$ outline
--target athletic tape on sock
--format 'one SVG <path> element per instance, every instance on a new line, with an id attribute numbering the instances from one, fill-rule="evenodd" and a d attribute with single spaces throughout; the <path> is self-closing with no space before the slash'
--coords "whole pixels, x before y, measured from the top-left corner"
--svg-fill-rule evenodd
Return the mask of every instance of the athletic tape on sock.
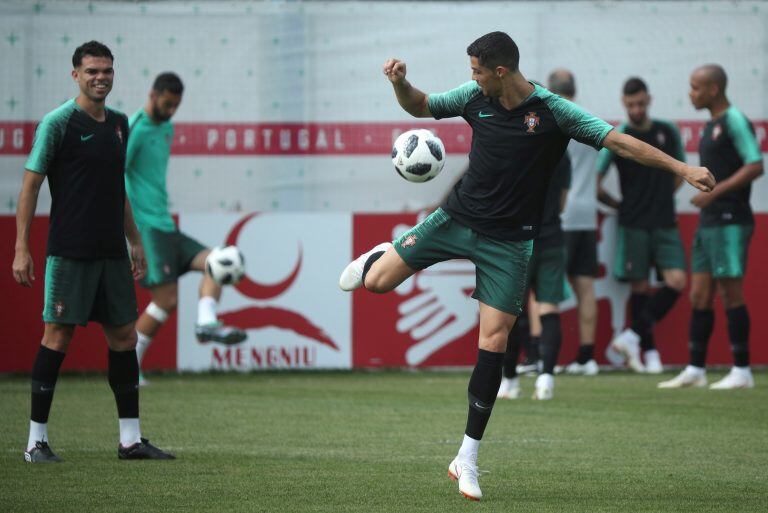
<path id="1" fill-rule="evenodd" d="M 150 302 L 148 306 L 146 307 L 145 312 L 153 318 L 159 323 L 163 323 L 169 318 L 169 313 L 164 310 L 157 305 L 153 302 Z"/>

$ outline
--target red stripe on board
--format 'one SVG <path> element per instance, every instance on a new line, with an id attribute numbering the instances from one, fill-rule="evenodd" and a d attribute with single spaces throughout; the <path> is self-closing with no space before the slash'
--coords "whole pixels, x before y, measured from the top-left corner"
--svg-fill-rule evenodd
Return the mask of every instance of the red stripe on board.
<path id="1" fill-rule="evenodd" d="M 412 128 L 427 128 L 440 135 L 448 153 L 469 153 L 472 132 L 465 122 L 421 122 L 382 123 L 378 122 L 330 123 L 175 123 L 175 137 L 172 151 L 174 155 L 236 156 L 241 155 L 380 155 L 390 153 L 392 143 L 398 134 Z M 36 123 L 32 122 L 0 122 L 0 155 L 24 155 L 30 152 Z M 680 120 L 676 122 L 681 132 L 687 152 L 694 153 L 698 151 L 699 135 L 704 122 Z M 754 122 L 757 137 L 763 152 L 768 152 L 768 120 Z"/>

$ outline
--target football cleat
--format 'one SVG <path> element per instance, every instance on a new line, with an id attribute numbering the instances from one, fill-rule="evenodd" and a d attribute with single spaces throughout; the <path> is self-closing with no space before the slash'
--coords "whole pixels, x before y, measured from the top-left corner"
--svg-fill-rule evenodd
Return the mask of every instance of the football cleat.
<path id="1" fill-rule="evenodd" d="M 740 368 L 738 367 L 733 367 L 729 373 L 722 379 L 712 384 L 709 388 L 712 390 L 721 390 L 747 388 L 754 388 L 754 379 L 749 367 Z"/>
<path id="2" fill-rule="evenodd" d="M 571 375 L 577 375 L 594 376 L 599 373 L 599 369 L 598 365 L 594 359 L 589 359 L 586 363 L 582 364 L 576 361 L 572 362 L 572 363 L 565 367 L 564 372 Z"/>
<path id="3" fill-rule="evenodd" d="M 519 380 L 516 376 L 515 378 L 502 378 L 502 381 L 499 390 L 497 394 L 497 398 L 511 399 L 515 399 L 519 398 L 521 394 L 521 390 L 519 384 Z"/>
<path id="4" fill-rule="evenodd" d="M 474 464 L 459 460 L 457 456 L 450 464 L 448 470 L 448 475 L 453 481 L 458 481 L 459 491 L 465 498 L 475 501 L 480 501 L 482 497 L 482 492 L 479 486 L 478 479 L 478 467 Z"/>
<path id="5" fill-rule="evenodd" d="M 149 439 L 141 438 L 141 441 L 127 447 L 120 445 L 118 447 L 118 458 L 122 460 L 141 460 L 145 459 L 160 460 L 170 460 L 175 459 L 174 455 L 164 451 L 149 443 Z"/>
<path id="6" fill-rule="evenodd" d="M 651 374 L 661 374 L 663 371 L 663 366 L 661 361 L 659 352 L 655 349 L 650 349 L 652 350 L 645 351 L 643 355 L 644 364 L 645 368 L 645 372 Z"/>
<path id="7" fill-rule="evenodd" d="M 24 452 L 25 461 L 32 463 L 43 463 L 62 462 L 61 458 L 56 455 L 51 449 L 48 443 L 44 441 L 37 441 L 34 447 Z"/>
<path id="8" fill-rule="evenodd" d="M 707 384 L 706 371 L 702 368 L 689 365 L 675 377 L 669 380 L 658 383 L 657 388 L 666 389 L 692 387 L 704 388 Z"/>
<path id="9" fill-rule="evenodd" d="M 226 326 L 219 322 L 208 324 L 198 324 L 195 328 L 195 332 L 198 342 L 202 343 L 215 342 L 227 345 L 236 345 L 246 340 L 247 336 L 245 331 L 235 327 Z"/>
<path id="10" fill-rule="evenodd" d="M 517 374 L 522 375 L 526 375 L 535 374 L 539 372 L 541 367 L 541 360 L 534 360 L 527 358 L 525 360 L 516 366 L 516 370 Z"/>
<path id="11" fill-rule="evenodd" d="M 613 351 L 622 355 L 625 360 L 628 367 L 635 372 L 641 373 L 646 370 L 640 358 L 640 337 L 632 330 L 628 328 L 623 331 L 611 341 L 610 346 Z"/>
<path id="12" fill-rule="evenodd" d="M 352 291 L 363 285 L 362 276 L 365 264 L 368 259 L 372 254 L 383 251 L 387 251 L 392 246 L 392 242 L 386 242 L 377 245 L 373 248 L 348 264 L 341 274 L 339 280 L 339 287 L 344 291 Z"/>
<path id="13" fill-rule="evenodd" d="M 554 377 L 550 374 L 542 374 L 537 377 L 535 385 L 535 390 L 532 399 L 537 400 L 552 400 L 554 393 Z"/>

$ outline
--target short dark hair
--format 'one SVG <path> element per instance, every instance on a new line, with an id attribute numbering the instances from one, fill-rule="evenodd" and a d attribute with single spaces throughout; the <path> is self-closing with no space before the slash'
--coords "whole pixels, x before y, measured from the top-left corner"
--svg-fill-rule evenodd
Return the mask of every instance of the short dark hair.
<path id="1" fill-rule="evenodd" d="M 627 79 L 623 87 L 623 95 L 628 96 L 636 94 L 640 92 L 648 92 L 648 88 L 646 84 L 643 80 L 638 77 L 632 77 Z"/>
<path id="2" fill-rule="evenodd" d="M 105 45 L 97 41 L 93 40 L 82 44 L 76 48 L 72 58 L 73 67 L 76 68 L 82 64 L 82 60 L 84 56 L 100 57 L 106 57 L 113 61 L 115 60 L 109 48 Z"/>
<path id="3" fill-rule="evenodd" d="M 506 67 L 511 71 L 517 71 L 519 66 L 519 51 L 517 46 L 510 36 L 504 32 L 496 31 L 484 35 L 477 39 L 467 47 L 467 54 L 472 57 L 476 57 L 480 65 L 489 68 L 494 68 L 498 66 L 502 66 Z"/>
<path id="4" fill-rule="evenodd" d="M 704 72 L 708 81 L 715 83 L 719 88 L 721 94 L 724 94 L 727 86 L 727 75 L 723 67 L 717 64 L 707 64 L 702 66 L 698 69 Z"/>
<path id="5" fill-rule="evenodd" d="M 172 72 L 163 72 L 155 78 L 152 88 L 156 93 L 160 93 L 167 91 L 175 95 L 179 95 L 183 93 L 184 87 L 182 82 L 179 76 Z"/>
<path id="6" fill-rule="evenodd" d="M 570 71 L 563 69 L 557 69 L 550 73 L 548 80 L 548 89 L 553 92 L 559 95 L 564 95 L 570 97 L 574 97 L 576 92 L 575 78 Z"/>

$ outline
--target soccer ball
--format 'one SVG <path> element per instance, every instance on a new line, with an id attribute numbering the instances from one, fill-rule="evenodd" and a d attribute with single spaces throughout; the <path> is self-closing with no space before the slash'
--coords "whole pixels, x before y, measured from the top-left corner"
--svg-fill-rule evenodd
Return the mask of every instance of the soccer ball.
<path id="1" fill-rule="evenodd" d="M 236 284 L 241 280 L 245 273 L 245 268 L 244 257 L 236 246 L 229 246 L 225 247 L 214 247 L 206 259 L 206 272 L 218 285 L 232 285 Z"/>
<path id="2" fill-rule="evenodd" d="M 415 129 L 404 132 L 395 140 L 391 156 L 398 174 L 407 180 L 413 182 L 425 182 L 432 179 L 439 174 L 443 167 L 445 160 L 445 149 L 441 140 L 428 129 Z"/>

